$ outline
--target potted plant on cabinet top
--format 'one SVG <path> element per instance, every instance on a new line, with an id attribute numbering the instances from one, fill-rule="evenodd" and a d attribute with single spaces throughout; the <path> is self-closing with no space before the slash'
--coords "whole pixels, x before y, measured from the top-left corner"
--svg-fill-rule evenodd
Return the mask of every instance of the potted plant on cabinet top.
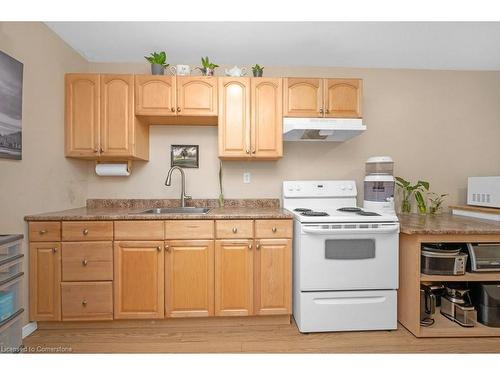
<path id="1" fill-rule="evenodd" d="M 253 76 L 256 77 L 262 77 L 263 75 L 263 73 L 264 67 L 262 67 L 258 64 L 255 64 L 252 68 Z"/>
<path id="2" fill-rule="evenodd" d="M 219 67 L 220 66 L 211 62 L 210 63 L 208 56 L 204 58 L 203 57 L 201 58 L 202 66 L 197 68 L 201 71 L 203 76 L 214 76 L 215 68 Z"/>
<path id="3" fill-rule="evenodd" d="M 151 56 L 145 56 L 145 59 L 149 61 L 151 64 L 151 71 L 153 75 L 163 75 L 164 73 L 164 69 L 170 65 L 166 63 L 167 57 L 166 52 L 162 51 L 163 52 L 154 52 L 149 55 Z"/>
<path id="4" fill-rule="evenodd" d="M 414 194 L 416 199 L 419 213 L 424 214 L 428 211 L 427 210 L 426 203 L 422 192 L 429 189 L 429 183 L 425 181 L 419 181 L 414 185 L 410 185 L 412 183 L 400 177 L 396 177 L 396 183 L 401 189 L 403 193 L 403 197 L 401 211 L 403 213 L 411 213 L 412 208 L 411 205 L 411 199 Z"/>

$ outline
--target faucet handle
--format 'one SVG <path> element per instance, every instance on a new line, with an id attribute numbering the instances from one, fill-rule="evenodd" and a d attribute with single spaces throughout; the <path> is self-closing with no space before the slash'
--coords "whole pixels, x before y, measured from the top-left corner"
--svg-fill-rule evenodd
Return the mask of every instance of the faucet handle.
<path id="1" fill-rule="evenodd" d="M 184 199 L 192 199 L 192 196 L 188 195 L 184 195 Z"/>

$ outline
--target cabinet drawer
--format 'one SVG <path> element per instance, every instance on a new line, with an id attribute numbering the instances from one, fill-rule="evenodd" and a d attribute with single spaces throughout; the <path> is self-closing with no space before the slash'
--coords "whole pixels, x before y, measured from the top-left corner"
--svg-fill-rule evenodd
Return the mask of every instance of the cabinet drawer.
<path id="1" fill-rule="evenodd" d="M 113 240 L 113 221 L 71 221 L 71 222 L 62 222 L 62 241 L 80 241 Z"/>
<path id="2" fill-rule="evenodd" d="M 293 230 L 292 220 L 255 220 L 255 234 L 256 238 L 292 238 Z"/>
<path id="3" fill-rule="evenodd" d="M 214 222 L 210 220 L 172 220 L 170 221 L 165 221 L 165 239 L 210 239 L 214 238 Z"/>
<path id="4" fill-rule="evenodd" d="M 113 280 L 113 250 L 112 241 L 107 242 L 71 242 L 62 244 L 62 281 L 100 281 Z"/>
<path id="5" fill-rule="evenodd" d="M 114 236 L 116 240 L 164 240 L 164 228 L 163 221 L 116 221 L 114 224 Z"/>
<path id="6" fill-rule="evenodd" d="M 230 239 L 235 238 L 253 238 L 253 220 L 216 220 L 216 238 L 228 238 Z"/>
<path id="7" fill-rule="evenodd" d="M 60 241 L 61 237 L 61 222 L 29 222 L 29 240 L 33 242 L 50 241 Z"/>
<path id="8" fill-rule="evenodd" d="M 113 314 L 113 291 L 112 282 L 65 282 L 61 284 L 62 306 L 62 321 L 79 320 L 112 320 Z"/>

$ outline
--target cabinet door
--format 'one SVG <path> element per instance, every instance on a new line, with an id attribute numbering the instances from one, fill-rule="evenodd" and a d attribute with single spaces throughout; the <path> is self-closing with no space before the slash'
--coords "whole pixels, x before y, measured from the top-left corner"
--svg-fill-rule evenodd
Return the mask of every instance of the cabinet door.
<path id="1" fill-rule="evenodd" d="M 291 257 L 291 239 L 258 239 L 256 243 L 254 271 L 254 283 L 255 315 L 264 315 L 291 314 L 291 274 L 292 270 Z"/>
<path id="2" fill-rule="evenodd" d="M 61 272 L 61 244 L 57 242 L 32 242 L 30 245 L 30 287 L 30 321 L 57 321 L 61 320 L 61 296 L 60 292 Z"/>
<path id="3" fill-rule="evenodd" d="M 101 155 L 106 157 L 115 156 L 132 156 L 134 132 L 134 80 L 134 75 L 101 75 L 101 133 L 100 137 L 101 141 Z"/>
<path id="4" fill-rule="evenodd" d="M 164 314 L 164 241 L 119 241 L 114 243 L 114 319 L 148 319 L 163 318 Z"/>
<path id="5" fill-rule="evenodd" d="M 250 78 L 240 78 L 226 77 L 224 78 L 219 78 L 219 123 L 218 127 L 219 141 L 219 157 L 230 159 L 244 159 L 250 157 Z"/>
<path id="6" fill-rule="evenodd" d="M 218 116 L 217 103 L 218 99 L 217 94 L 217 77 L 185 77 L 177 76 L 177 114 L 183 116 Z"/>
<path id="7" fill-rule="evenodd" d="M 318 78 L 284 78 L 284 117 L 322 117 L 323 107 L 323 80 Z"/>
<path id="8" fill-rule="evenodd" d="M 65 155 L 71 157 L 95 157 L 99 150 L 99 121 L 100 117 L 99 108 L 100 84 L 100 79 L 98 74 L 67 74 L 65 77 Z"/>
<path id="9" fill-rule="evenodd" d="M 219 240 L 215 242 L 215 316 L 243 316 L 252 315 L 253 311 L 253 240 Z"/>
<path id="10" fill-rule="evenodd" d="M 251 83 L 251 139 L 252 147 L 251 151 L 254 158 L 275 159 L 283 156 L 282 115 L 282 78 L 252 78 Z"/>
<path id="11" fill-rule="evenodd" d="M 173 317 L 205 317 L 214 315 L 214 240 L 179 240 L 165 242 L 165 308 L 166 316 Z"/>
<path id="12" fill-rule="evenodd" d="M 176 92 L 176 79 L 172 76 L 137 75 L 135 77 L 135 113 L 138 115 L 163 116 L 173 116 L 177 115 L 176 110 L 176 100 L 175 96 Z"/>
<path id="13" fill-rule="evenodd" d="M 358 79 L 325 79 L 324 87 L 325 107 L 325 117 L 356 118 L 362 118 L 362 80 Z"/>

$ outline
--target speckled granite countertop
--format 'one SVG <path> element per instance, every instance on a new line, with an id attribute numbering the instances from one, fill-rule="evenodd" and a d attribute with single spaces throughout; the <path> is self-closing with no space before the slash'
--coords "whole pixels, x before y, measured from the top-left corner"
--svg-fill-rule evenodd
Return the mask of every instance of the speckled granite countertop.
<path id="1" fill-rule="evenodd" d="M 400 232 L 407 234 L 434 234 L 438 235 L 447 234 L 496 234 L 500 235 L 500 222 L 489 220 L 478 219 L 454 215 L 447 213 L 436 215 L 403 214 L 398 215 L 400 222 Z"/>
<path id="2" fill-rule="evenodd" d="M 279 199 L 260 199 L 226 200 L 224 208 L 218 207 L 218 201 L 213 199 L 191 200 L 187 204 L 192 207 L 208 207 L 212 209 L 206 214 L 182 214 L 177 213 L 161 214 L 145 214 L 140 212 L 149 208 L 166 207 L 180 207 L 180 200 L 145 200 L 141 199 L 127 200 L 94 200 L 87 200 L 87 206 L 73 209 L 25 216 L 25 221 L 59 221 L 110 220 L 170 220 L 203 219 L 207 220 L 222 219 L 293 219 L 293 214 L 286 210 L 279 207 Z"/>

